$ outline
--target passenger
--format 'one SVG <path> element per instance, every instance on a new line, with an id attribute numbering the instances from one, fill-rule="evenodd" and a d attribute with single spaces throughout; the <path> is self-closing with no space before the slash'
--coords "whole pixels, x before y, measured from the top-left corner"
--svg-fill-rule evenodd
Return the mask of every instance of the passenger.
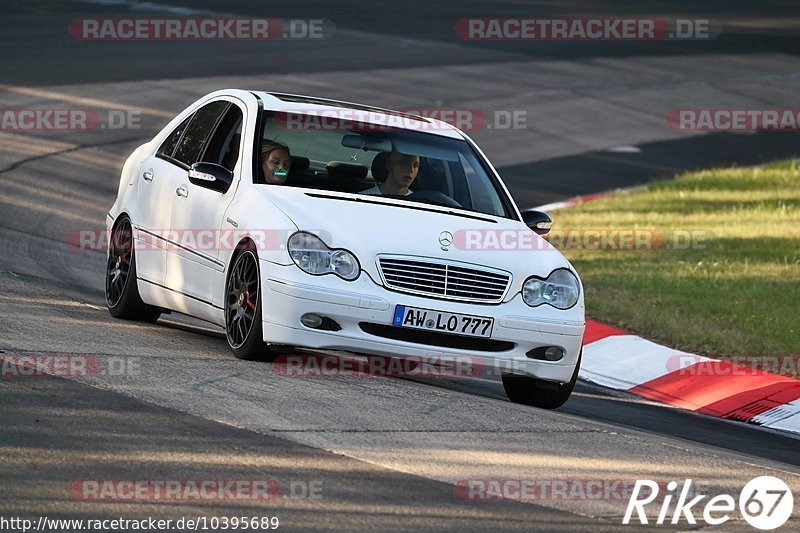
<path id="1" fill-rule="evenodd" d="M 266 140 L 262 141 L 261 156 L 261 160 L 265 181 L 270 184 L 276 184 L 280 185 L 286 182 L 291 166 L 292 160 L 288 146 L 274 141 Z"/>
<path id="2" fill-rule="evenodd" d="M 377 155 L 375 159 L 382 158 L 373 165 L 373 175 L 379 183 L 375 187 L 360 192 L 360 194 L 377 195 L 394 195 L 407 196 L 413 193 L 409 188 L 416 178 L 420 167 L 420 157 L 415 155 L 407 155 L 394 151 L 388 154 L 384 152 Z M 385 174 L 385 180 L 381 183 L 381 176 Z"/>

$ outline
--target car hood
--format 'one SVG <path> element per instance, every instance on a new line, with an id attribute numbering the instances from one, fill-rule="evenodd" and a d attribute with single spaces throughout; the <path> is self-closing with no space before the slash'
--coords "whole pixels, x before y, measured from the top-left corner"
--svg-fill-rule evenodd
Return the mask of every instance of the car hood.
<path id="1" fill-rule="evenodd" d="M 259 190 L 295 223 L 299 229 L 317 234 L 332 248 L 346 248 L 357 256 L 363 269 L 379 281 L 376 263 L 378 254 L 405 255 L 468 263 L 504 270 L 514 275 L 513 285 L 521 284 L 529 275 L 546 276 L 556 268 L 572 268 L 562 254 L 521 222 L 503 218 L 394 199 L 287 187 L 264 186 Z M 452 235 L 453 243 L 439 242 L 445 231 Z"/>

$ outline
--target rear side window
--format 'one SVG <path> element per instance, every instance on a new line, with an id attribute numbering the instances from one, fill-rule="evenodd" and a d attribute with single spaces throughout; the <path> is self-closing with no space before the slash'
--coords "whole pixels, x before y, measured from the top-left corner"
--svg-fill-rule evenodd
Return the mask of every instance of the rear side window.
<path id="1" fill-rule="evenodd" d="M 188 117 L 167 137 L 158 150 L 157 154 L 171 158 L 178 143 L 184 131 L 187 127 L 194 115 L 193 114 Z"/>
<path id="2" fill-rule="evenodd" d="M 223 101 L 217 101 L 206 105 L 198 110 L 182 137 L 177 146 L 172 157 L 176 160 L 190 166 L 198 160 L 205 142 L 209 135 L 213 130 L 223 112 L 227 109 L 230 103 Z"/>

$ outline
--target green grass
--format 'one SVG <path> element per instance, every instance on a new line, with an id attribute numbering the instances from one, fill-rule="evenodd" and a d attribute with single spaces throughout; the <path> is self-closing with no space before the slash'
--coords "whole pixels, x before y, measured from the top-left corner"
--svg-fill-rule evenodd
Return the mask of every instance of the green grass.
<path id="1" fill-rule="evenodd" d="M 673 180 L 655 183 L 644 190 L 618 194 L 552 213 L 554 228 L 553 243 L 558 237 L 556 232 L 589 229 L 637 229 L 663 236 L 663 247 L 647 250 L 588 250 L 566 245 L 562 250 L 580 273 L 585 286 L 588 317 L 685 351 L 719 357 L 738 355 L 763 356 L 795 356 L 800 354 L 800 160 L 788 160 L 760 167 L 716 169 L 682 175 Z M 675 249 L 673 238 L 686 232 L 702 237 L 688 249 Z"/>

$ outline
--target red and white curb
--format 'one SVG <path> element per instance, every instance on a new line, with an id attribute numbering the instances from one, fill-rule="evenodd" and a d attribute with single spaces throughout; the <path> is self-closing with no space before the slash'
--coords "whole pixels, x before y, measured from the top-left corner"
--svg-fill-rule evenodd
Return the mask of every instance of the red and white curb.
<path id="1" fill-rule="evenodd" d="M 587 321 L 580 378 L 609 388 L 627 391 L 654 401 L 725 419 L 737 420 L 779 430 L 800 433 L 800 381 L 790 378 L 672 349 L 592 321 Z"/>
<path id="2" fill-rule="evenodd" d="M 632 186 L 634 187 L 621 188 L 613 190 L 585 196 L 580 196 L 557 202 L 542 205 L 535 208 L 537 210 L 546 212 L 553 211 L 607 197 L 616 194 L 626 194 L 638 190 L 645 189 L 647 185 Z"/>

